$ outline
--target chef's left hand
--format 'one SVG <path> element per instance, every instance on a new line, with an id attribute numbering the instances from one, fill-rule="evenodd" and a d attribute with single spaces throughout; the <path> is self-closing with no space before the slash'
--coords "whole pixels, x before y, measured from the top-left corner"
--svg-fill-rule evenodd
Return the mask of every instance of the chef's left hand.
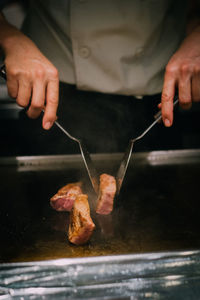
<path id="1" fill-rule="evenodd" d="M 161 109 L 162 107 L 162 116 L 165 126 L 170 127 L 173 122 L 173 100 L 175 95 L 175 91 L 177 87 L 179 102 L 180 106 L 184 109 L 189 109 L 193 102 L 200 102 L 200 26 L 197 26 L 184 40 L 180 47 L 177 51 L 171 58 L 166 67 L 162 96 Z"/>

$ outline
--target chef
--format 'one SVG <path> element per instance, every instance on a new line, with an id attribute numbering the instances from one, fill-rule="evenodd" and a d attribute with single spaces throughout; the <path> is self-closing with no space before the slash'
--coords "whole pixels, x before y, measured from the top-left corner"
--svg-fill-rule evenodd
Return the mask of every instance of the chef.
<path id="1" fill-rule="evenodd" d="M 115 101 L 112 95 L 116 95 L 116 106 L 119 106 L 118 112 L 125 110 L 133 116 L 135 107 L 144 99 L 150 103 L 153 96 L 162 94 L 160 107 L 164 124 L 168 128 L 173 124 L 173 99 L 177 90 L 180 106 L 186 109 L 190 108 L 193 102 L 200 101 L 200 21 L 198 1 L 180 0 L 175 1 L 169 0 L 160 1 L 156 0 L 100 0 L 61 0 L 57 1 L 49 0 L 30 1 L 30 6 L 22 29 L 23 33 L 8 23 L 1 13 L 0 18 L 0 46 L 4 53 L 7 76 L 7 82 L 8 92 L 11 97 L 15 98 L 19 106 L 27 108 L 27 115 L 31 118 L 37 118 L 45 105 L 45 111 L 42 121 L 43 128 L 47 130 L 51 128 L 56 119 L 59 95 L 59 81 L 62 82 L 62 94 L 64 93 L 65 105 L 68 113 L 73 105 L 77 108 L 78 102 L 76 95 L 72 101 L 68 95 L 70 88 L 75 93 L 82 93 L 79 98 L 84 98 L 84 91 L 89 91 L 89 103 L 95 102 L 93 113 L 96 119 L 100 118 L 102 123 L 101 109 L 106 111 L 105 107 L 99 109 L 98 104 L 91 98 L 100 98 L 100 104 L 110 102 L 111 109 L 115 110 Z M 133 109 L 127 104 L 126 109 L 122 105 L 129 102 L 135 103 Z M 85 119 L 91 128 L 90 121 Z M 105 125 L 105 131 L 109 126 Z M 127 127 L 124 122 L 122 126 Z"/>

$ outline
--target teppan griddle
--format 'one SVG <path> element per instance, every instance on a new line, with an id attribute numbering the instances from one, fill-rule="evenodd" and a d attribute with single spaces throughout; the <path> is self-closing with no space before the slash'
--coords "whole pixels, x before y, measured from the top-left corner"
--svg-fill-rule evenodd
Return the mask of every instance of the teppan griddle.
<path id="1" fill-rule="evenodd" d="M 116 199 L 113 213 L 109 216 L 99 217 L 93 212 L 92 216 L 96 225 L 96 229 L 89 243 L 83 246 L 75 246 L 70 244 L 67 239 L 68 213 L 59 213 L 53 210 L 48 202 L 50 198 L 59 188 L 68 183 L 76 181 L 83 180 L 86 191 L 90 198 L 95 197 L 89 182 L 85 168 L 80 155 L 23 157 L 5 157 L 0 159 L 0 206 L 0 263 L 37 261 L 55 259 L 142 253 L 160 251 L 169 251 L 200 249 L 200 219 L 199 214 L 200 200 L 199 189 L 200 167 L 200 150 L 177 150 L 175 151 L 159 151 L 133 154 L 131 160 L 120 196 Z M 92 155 L 95 165 L 99 172 L 115 173 L 122 154 L 99 154 Z"/>

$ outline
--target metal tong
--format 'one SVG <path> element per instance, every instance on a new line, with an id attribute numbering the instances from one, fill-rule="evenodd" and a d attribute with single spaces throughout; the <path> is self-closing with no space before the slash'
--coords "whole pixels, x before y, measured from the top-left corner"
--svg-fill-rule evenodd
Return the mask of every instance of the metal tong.
<path id="1" fill-rule="evenodd" d="M 56 121 L 54 122 L 61 130 L 61 131 L 71 139 L 78 143 L 84 163 L 86 168 L 91 182 L 96 194 L 98 194 L 99 186 L 99 179 L 98 175 L 91 158 L 89 153 L 85 145 L 82 140 L 78 139 L 73 136 L 66 130 Z"/>
<path id="2" fill-rule="evenodd" d="M 95 191 L 98 195 L 99 185 L 99 178 L 89 153 L 84 143 L 79 139 L 73 136 L 66 130 L 56 121 L 55 120 L 55 124 L 59 127 L 61 131 L 71 139 L 78 143 L 84 163 L 88 173 L 90 180 Z M 130 139 L 129 142 L 128 146 L 125 152 L 121 162 L 116 176 L 117 188 L 117 194 L 119 194 L 122 185 L 127 169 L 130 159 L 134 143 L 144 137 L 147 133 L 154 125 L 160 121 L 162 117 L 161 112 L 157 112 L 159 113 L 154 117 L 156 118 L 154 122 L 139 136 L 133 139 Z M 6 80 L 6 73 L 5 66 L 0 67 L 0 76 Z M 176 98 L 174 102 L 174 106 L 178 103 L 178 99 Z"/>
<path id="3" fill-rule="evenodd" d="M 130 139 L 129 142 L 128 147 L 127 147 L 122 159 L 121 163 L 116 176 L 117 188 L 117 194 L 119 194 L 124 178 L 126 173 L 131 156 L 134 143 L 139 140 L 143 138 L 155 124 L 156 124 L 162 119 L 162 115 L 160 110 L 155 116 L 154 115 L 155 120 L 142 134 L 137 137 L 133 139 Z M 173 106 L 176 106 L 178 102 L 179 101 L 177 97 L 175 97 L 174 100 Z"/>
<path id="4" fill-rule="evenodd" d="M 79 139 L 73 136 L 66 130 L 56 121 L 54 122 L 61 131 L 71 139 L 76 142 L 78 143 L 83 160 L 89 176 L 90 180 L 95 191 L 98 195 L 99 183 L 99 178 L 96 170 L 92 161 L 89 153 L 84 143 Z M 0 69 L 0 76 L 6 80 L 7 79 L 5 66 L 3 65 Z M 44 110 L 43 111 L 44 113 Z"/>

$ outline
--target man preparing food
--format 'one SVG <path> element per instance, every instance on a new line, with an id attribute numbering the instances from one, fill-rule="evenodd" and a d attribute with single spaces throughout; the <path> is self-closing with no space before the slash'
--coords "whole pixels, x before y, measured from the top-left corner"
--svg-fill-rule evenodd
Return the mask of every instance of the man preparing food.
<path id="1" fill-rule="evenodd" d="M 200 28 L 199 9 L 197 1 L 113 1 L 61 1 L 57 2 L 48 0 L 42 1 L 30 1 L 30 8 L 23 27 L 24 34 L 9 24 L 1 14 L 0 19 L 0 45 L 4 53 L 7 76 L 8 93 L 23 107 L 28 107 L 27 113 L 30 118 L 37 118 L 45 105 L 45 111 L 43 119 L 43 129 L 50 129 L 55 121 L 59 95 L 59 77 L 62 82 L 74 85 L 80 90 L 95 91 L 106 94 L 113 94 L 140 97 L 158 94 L 162 91 L 162 115 L 165 126 L 170 127 L 173 122 L 173 99 L 177 87 L 180 105 L 184 108 L 189 108 L 193 101 L 200 101 Z M 98 118 L 98 111 L 95 117 Z"/>
<path id="2" fill-rule="evenodd" d="M 93 129 L 92 118 L 105 125 L 103 132 L 104 136 L 110 131 L 112 136 L 112 126 L 117 128 L 121 126 L 124 130 L 127 142 L 133 129 L 129 120 L 142 114 L 132 107 L 129 112 L 128 102 L 139 102 L 138 98 L 146 97 L 147 101 L 153 96 L 162 92 L 162 101 L 161 105 L 163 121 L 166 127 L 170 127 L 173 122 L 173 100 L 177 88 L 180 105 L 184 108 L 189 108 L 193 101 L 200 101 L 200 20 L 198 14 L 198 3 L 186 1 L 159 1 L 154 0 L 120 1 L 115 0 L 105 1 L 91 0 L 68 1 L 39 0 L 30 2 L 30 8 L 23 26 L 23 33 L 19 31 L 8 23 L 2 14 L 0 18 L 0 45 L 4 53 L 8 91 L 11 97 L 15 98 L 18 104 L 27 109 L 27 115 L 31 118 L 37 118 L 44 108 L 43 128 L 49 130 L 56 119 L 59 95 L 59 78 L 64 85 L 64 106 L 66 111 L 63 115 L 64 119 L 69 119 L 73 124 L 78 124 L 78 130 L 86 128 L 86 136 L 89 136 Z M 68 237 L 71 242 L 78 245 L 88 242 L 93 232 L 95 226 L 91 218 L 87 195 L 82 193 L 80 184 L 75 183 L 63 187 L 51 199 L 51 206 L 58 211 L 70 211 Z M 96 210 L 97 214 L 108 214 L 112 212 L 116 187 L 115 177 L 102 173 L 100 180 L 100 190 Z M 73 85 L 79 90 L 83 91 L 98 92 L 98 97 L 88 96 L 84 97 L 75 91 L 74 96 L 69 99 L 69 85 Z M 120 110 L 116 111 L 126 122 L 113 121 L 112 114 L 117 106 Z M 131 96 L 130 98 L 110 99 L 109 94 Z M 117 130 L 119 141 L 123 132 Z M 102 137 L 98 137 L 101 144 L 105 147 Z M 90 114 L 91 105 L 94 109 Z M 89 115 L 84 114 L 89 109 Z"/>

